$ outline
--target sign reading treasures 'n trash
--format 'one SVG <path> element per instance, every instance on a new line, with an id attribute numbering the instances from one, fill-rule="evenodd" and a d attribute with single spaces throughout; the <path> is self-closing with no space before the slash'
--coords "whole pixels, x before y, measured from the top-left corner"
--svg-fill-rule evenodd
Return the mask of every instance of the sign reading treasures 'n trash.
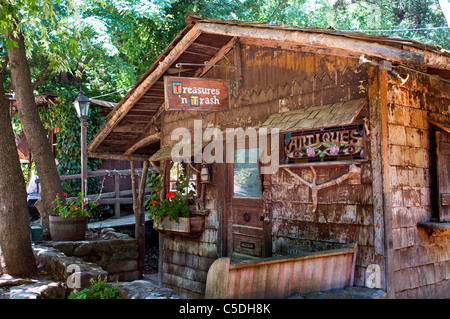
<path id="1" fill-rule="evenodd" d="M 206 111 L 220 111 L 229 110 L 230 105 L 229 100 L 229 86 L 228 81 L 207 79 L 174 77 L 164 77 L 166 110 L 183 110 Z"/>

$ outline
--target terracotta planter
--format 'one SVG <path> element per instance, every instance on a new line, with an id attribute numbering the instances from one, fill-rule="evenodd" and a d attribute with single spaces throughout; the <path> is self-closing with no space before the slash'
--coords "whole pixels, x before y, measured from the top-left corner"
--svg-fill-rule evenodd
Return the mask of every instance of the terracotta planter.
<path id="1" fill-rule="evenodd" d="M 51 240 L 58 241 L 67 241 L 84 240 L 86 233 L 88 218 L 86 217 L 78 217 L 71 219 L 64 218 L 57 216 L 49 215 L 49 228 Z"/>

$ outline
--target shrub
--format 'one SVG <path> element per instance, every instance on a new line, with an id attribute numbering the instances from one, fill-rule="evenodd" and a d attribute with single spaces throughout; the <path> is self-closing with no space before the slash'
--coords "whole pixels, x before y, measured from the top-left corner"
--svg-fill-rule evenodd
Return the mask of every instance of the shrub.
<path id="1" fill-rule="evenodd" d="M 73 292 L 69 295 L 69 299 L 122 299 L 122 296 L 117 288 L 107 283 L 106 277 L 102 281 L 100 274 L 96 282 L 92 277 L 90 281 L 91 283 L 91 288 L 86 288 L 77 293 L 73 293 Z"/>

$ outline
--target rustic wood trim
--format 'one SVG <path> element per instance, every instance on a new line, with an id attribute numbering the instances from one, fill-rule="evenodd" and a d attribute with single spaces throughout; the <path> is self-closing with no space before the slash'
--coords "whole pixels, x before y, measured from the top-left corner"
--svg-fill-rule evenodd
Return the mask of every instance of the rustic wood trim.
<path id="1" fill-rule="evenodd" d="M 357 166 L 353 164 L 349 166 L 349 171 L 345 174 L 333 180 L 331 180 L 322 184 L 316 184 L 317 176 L 316 172 L 313 166 L 309 166 L 313 174 L 313 182 L 308 182 L 298 175 L 290 170 L 291 169 L 287 167 L 283 167 L 285 171 L 305 185 L 311 189 L 312 194 L 313 208 L 313 212 L 316 212 L 318 203 L 318 191 L 322 189 L 330 187 L 336 185 L 338 185 L 344 181 L 356 175 L 361 175 L 361 168 L 357 167 Z"/>
<path id="2" fill-rule="evenodd" d="M 142 176 L 140 177 L 138 193 L 136 191 L 136 184 L 134 162 L 130 160 L 130 165 L 132 172 L 131 177 L 132 185 L 133 205 L 133 209 L 135 217 L 135 237 L 138 243 L 139 258 L 138 263 L 138 268 L 142 276 L 145 256 L 145 214 L 143 211 L 143 206 L 147 176 L 149 161 L 144 161 Z"/>
<path id="3" fill-rule="evenodd" d="M 151 166 L 153 167 L 158 174 L 162 174 L 161 173 L 160 167 L 159 169 L 153 161 L 150 161 Z"/>
<path id="4" fill-rule="evenodd" d="M 194 77 L 201 77 L 205 74 L 217 63 L 231 50 L 236 42 L 237 38 L 238 37 L 234 37 L 226 44 L 208 61 L 206 66 L 196 71 Z"/>
<path id="5" fill-rule="evenodd" d="M 124 155 L 127 156 L 132 154 L 138 149 L 142 147 L 153 143 L 159 140 L 160 138 L 160 132 L 158 132 L 153 134 L 152 134 L 142 139 L 124 152 Z"/>
<path id="6" fill-rule="evenodd" d="M 149 76 L 142 81 L 125 101 L 124 103 L 110 113 L 109 119 L 102 128 L 89 145 L 88 150 L 91 151 L 95 150 L 99 145 L 127 113 L 139 100 L 146 92 L 164 73 L 176 60 L 190 44 L 194 42 L 201 33 L 196 24 L 187 33 L 173 48 Z"/>
<path id="7" fill-rule="evenodd" d="M 450 157 L 450 135 L 445 131 L 435 131 L 436 147 L 436 160 L 437 182 L 438 203 L 439 219 L 440 222 L 450 222 L 450 180 L 449 182 L 450 173 L 449 169 L 450 167 L 449 163 Z"/>
<path id="8" fill-rule="evenodd" d="M 335 161 L 319 162 L 303 163 L 281 164 L 280 163 L 279 168 L 303 168 L 312 166 L 313 167 L 331 167 L 342 166 L 359 165 L 370 162 L 366 159 L 360 159 L 362 160 L 346 161 Z"/>
<path id="9" fill-rule="evenodd" d="M 395 298 L 395 272 L 393 239 L 392 220 L 392 198 L 391 189 L 390 170 L 389 147 L 388 109 L 388 74 L 386 70 L 378 69 L 378 83 L 381 114 L 381 135 L 382 163 L 383 167 L 382 176 L 384 186 L 383 197 L 384 223 L 386 254 L 387 293 L 390 298 Z"/>
<path id="10" fill-rule="evenodd" d="M 240 83 L 242 82 L 242 70 L 241 51 L 241 46 L 239 41 L 236 41 L 234 47 L 235 64 L 237 69 L 236 77 L 237 81 L 236 83 L 237 85 L 237 90 L 239 90 Z"/>
<path id="11" fill-rule="evenodd" d="M 351 57 L 359 60 L 360 54 L 350 52 L 340 49 L 328 49 L 312 47 L 304 45 L 297 44 L 289 42 L 284 42 L 267 40 L 248 38 L 240 38 L 239 42 L 243 45 L 260 46 L 268 48 L 285 50 L 297 52 L 326 55 L 342 57 L 346 58 Z"/>
<path id="12" fill-rule="evenodd" d="M 224 35 L 284 42 L 302 45 L 312 46 L 325 49 L 340 49 L 360 55 L 363 54 L 389 60 L 393 62 L 404 63 L 420 67 L 424 66 L 425 60 L 424 52 L 414 52 L 380 44 L 376 42 L 371 42 L 327 34 L 311 33 L 304 31 L 282 30 L 262 28 L 256 32 L 254 27 L 247 27 L 200 22 L 197 25 L 200 32 Z M 434 65 L 432 58 L 427 60 Z"/>
<path id="13" fill-rule="evenodd" d="M 131 161 L 129 160 L 138 161 L 148 161 L 150 157 L 145 156 L 131 155 L 113 154 L 109 153 L 93 152 L 88 152 L 87 156 L 91 158 L 106 159 L 122 160 L 126 160 Z"/>
<path id="14" fill-rule="evenodd" d="M 145 126 L 143 130 L 142 129 L 143 132 L 139 137 L 134 140 L 135 143 L 140 140 L 146 135 L 150 133 L 150 130 L 155 122 L 163 112 L 166 108 L 166 104 L 164 101 L 164 103 L 160 105 L 160 106 L 155 114 Z"/>
<path id="15" fill-rule="evenodd" d="M 382 110 L 381 83 L 387 84 L 387 80 L 380 80 L 381 75 L 387 77 L 386 71 L 382 72 L 373 66 L 368 69 L 369 81 L 369 88 L 368 92 L 369 96 L 370 130 L 371 131 L 370 146 L 370 155 L 373 179 L 372 178 L 373 208 L 374 242 L 375 254 L 375 258 L 374 262 L 380 265 L 384 276 L 382 276 L 382 285 L 387 293 L 389 298 L 395 298 L 394 279 L 394 271 L 392 241 L 392 214 L 390 202 L 390 193 L 385 192 L 385 185 L 384 174 L 387 167 L 384 162 L 383 142 L 386 141 L 387 136 L 383 129 L 386 125 L 382 125 L 383 117 Z"/>
<path id="16" fill-rule="evenodd" d="M 385 246 L 383 196 L 382 165 L 381 150 L 381 112 L 379 94 L 378 74 L 376 68 L 371 67 L 368 69 L 369 79 L 369 87 L 368 91 L 369 99 L 370 129 L 371 133 L 371 137 L 368 143 L 370 146 L 370 157 L 373 177 L 372 179 L 373 217 L 374 233 L 375 263 L 379 263 L 384 275 L 383 279 L 386 277 L 386 262 L 385 257 L 386 251 Z M 382 280 L 382 284 L 387 290 L 387 285 L 386 281 Z"/>
<path id="17" fill-rule="evenodd" d="M 435 127 L 436 128 L 442 131 L 446 132 L 450 134 L 450 127 L 448 127 L 440 123 L 434 121 L 428 120 L 428 123 Z"/>
<path id="18" fill-rule="evenodd" d="M 382 136 L 382 158 L 383 166 L 384 188 L 384 192 L 390 193 L 390 183 L 391 185 L 390 176 L 389 145 L 388 113 L 387 97 L 388 83 L 388 78 L 386 70 L 379 69 L 379 86 L 380 102 L 381 114 Z"/>

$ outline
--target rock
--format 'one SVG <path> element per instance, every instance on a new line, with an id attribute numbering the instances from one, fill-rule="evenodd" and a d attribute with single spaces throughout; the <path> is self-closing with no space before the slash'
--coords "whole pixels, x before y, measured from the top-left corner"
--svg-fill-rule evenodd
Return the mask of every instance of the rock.
<path id="1" fill-rule="evenodd" d="M 60 282 L 43 281 L 27 285 L 22 285 L 11 288 L 9 292 L 9 299 L 65 299 L 66 287 Z"/>
<path id="2" fill-rule="evenodd" d="M 123 233 L 117 232 L 112 228 L 105 228 L 101 230 L 102 238 L 105 239 L 130 239 L 133 238 L 128 235 Z"/>
<path id="3" fill-rule="evenodd" d="M 113 232 L 116 230 L 113 228 L 105 228 L 101 229 L 101 234 L 105 234 L 109 232 Z"/>
<path id="4" fill-rule="evenodd" d="M 138 264 L 137 260 L 120 260 L 122 261 L 117 261 L 113 263 L 111 263 L 105 266 L 105 270 L 109 273 L 116 273 L 123 272 L 136 271 L 138 268 Z"/>
<path id="5" fill-rule="evenodd" d="M 94 246 L 94 251 L 97 252 L 101 253 L 102 252 L 109 252 L 111 248 L 110 249 L 110 244 L 108 240 L 99 240 L 101 241 L 97 241 Z"/>
<path id="6" fill-rule="evenodd" d="M 112 283 L 110 284 L 118 288 L 122 295 L 124 299 L 182 299 L 178 296 L 177 296 L 173 290 L 168 288 L 162 288 L 148 281 L 142 280 L 136 280 L 131 282 L 126 282 Z"/>
<path id="7" fill-rule="evenodd" d="M 63 253 L 52 247 L 34 246 L 33 250 L 39 265 L 44 268 L 52 271 L 54 278 L 67 284 L 71 288 L 88 288 L 91 286 L 90 279 L 93 278 L 97 280 L 98 276 L 105 277 L 109 274 L 99 266 L 93 263 L 85 262 L 81 258 L 67 256 Z"/>
<path id="8" fill-rule="evenodd" d="M 0 277 L 0 287 L 4 287 L 15 286 L 25 284 L 32 284 L 37 282 L 37 280 L 29 279 L 15 278 L 8 275 L 4 275 Z"/>
<path id="9" fill-rule="evenodd" d="M 57 249 L 67 255 L 71 255 L 73 254 L 74 246 L 75 248 L 74 242 L 66 241 L 62 241 L 58 242 L 54 242 L 53 246 L 56 250 Z"/>
<path id="10" fill-rule="evenodd" d="M 81 243 L 80 245 L 73 250 L 73 255 L 79 257 L 87 255 L 91 252 L 93 246 L 88 243 Z"/>

